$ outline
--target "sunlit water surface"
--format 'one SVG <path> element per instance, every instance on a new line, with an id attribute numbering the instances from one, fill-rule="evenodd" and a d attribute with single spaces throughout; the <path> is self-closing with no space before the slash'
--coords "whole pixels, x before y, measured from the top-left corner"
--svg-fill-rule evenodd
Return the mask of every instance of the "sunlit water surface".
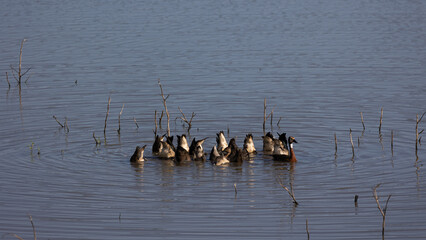
<path id="1" fill-rule="evenodd" d="M 233 1 L 4 1 L 0 11 L 0 112 L 0 234 L 7 239 L 15 238 L 10 233 L 29 239 L 34 238 L 29 216 L 31 214 L 38 239 L 307 239 L 306 220 L 311 239 L 381 239 L 381 218 L 371 189 L 377 184 L 382 208 L 389 194 L 385 239 L 423 239 L 426 235 L 425 146 L 420 146 L 415 154 L 415 136 L 416 115 L 426 111 L 426 4 L 422 1 Z M 164 110 L 157 79 L 162 83 L 171 117 L 170 123 L 172 136 L 187 132 L 178 107 L 190 118 L 192 111 L 196 114 L 192 121 L 191 137 L 208 138 L 204 145 L 207 152 L 214 146 L 217 131 L 224 130 L 228 139 L 235 136 L 241 148 L 245 134 L 253 133 L 258 155 L 239 166 L 217 167 L 208 162 L 177 166 L 171 161 L 156 159 L 151 153 L 155 113 Z M 267 103 L 267 115 L 273 110 L 272 127 L 268 118 L 265 131 L 286 132 L 296 138 L 295 150 L 298 162 L 294 164 L 274 161 L 262 152 L 264 98 Z M 24 37 L 23 69 L 31 68 L 19 89 L 9 66 L 17 68 L 20 44 Z M 136 145 L 146 145 L 147 162 L 138 166 L 130 165 L 129 159 Z M 278 178 L 288 187 L 292 184 L 299 205 L 295 206 L 287 193 L 278 183 Z M 111 101 L 105 139 L 103 132 L 109 95 Z M 66 117 L 70 132 L 65 132 L 53 118 L 54 114 L 62 124 Z M 119 114 L 124 103 L 121 119 L 121 133 L 117 134 Z M 351 128 L 355 148 L 353 157 L 349 134 Z M 164 115 L 160 134 L 165 133 L 167 123 Z M 381 132 L 379 132 L 380 109 L 384 111 Z M 103 142 L 96 147 L 93 133 Z M 363 115 L 366 129 L 362 128 L 360 111 Z M 5 72 L 12 85 L 8 89 Z M 354 204 L 354 196 L 359 195 L 358 204 Z M 338 143 L 336 155 L 334 133 Z"/>

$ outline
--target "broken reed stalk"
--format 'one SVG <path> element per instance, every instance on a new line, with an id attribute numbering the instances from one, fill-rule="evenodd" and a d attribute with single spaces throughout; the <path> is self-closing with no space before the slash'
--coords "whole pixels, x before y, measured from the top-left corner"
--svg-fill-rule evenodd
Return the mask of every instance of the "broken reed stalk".
<path id="1" fill-rule="evenodd" d="M 32 218 L 32 216 L 30 215 L 28 215 L 32 226 L 34 238 L 34 240 L 37 240 L 35 228 Z"/>
<path id="2" fill-rule="evenodd" d="M 280 127 L 279 125 L 282 118 L 283 117 L 280 117 L 277 123 L 277 127 L 281 128 Z"/>
<path id="3" fill-rule="evenodd" d="M 159 128 L 162 129 L 162 119 L 164 115 L 164 111 L 162 111 L 158 121 L 159 125 Z"/>
<path id="4" fill-rule="evenodd" d="M 161 91 L 161 95 L 163 100 L 163 103 L 165 110 L 167 118 L 167 136 L 170 136 L 170 116 L 167 108 L 166 101 L 170 95 L 167 95 L 167 97 L 165 97 L 163 91 L 162 86 L 160 80 L 161 79 L 158 79 L 158 83 Z"/>
<path id="5" fill-rule="evenodd" d="M 380 124 L 379 127 L 379 133 L 381 133 L 382 122 L 383 116 L 383 108 L 381 108 Z"/>
<path id="6" fill-rule="evenodd" d="M 136 123 L 136 127 L 139 128 L 139 126 L 137 122 L 135 117 L 133 118 L 135 125 Z"/>
<path id="7" fill-rule="evenodd" d="M 69 129 L 67 121 L 67 117 L 65 117 L 64 128 L 65 128 L 67 133 L 69 132 Z"/>
<path id="8" fill-rule="evenodd" d="M 422 134 L 424 130 L 424 129 L 419 132 L 418 129 L 418 127 L 423 118 L 426 113 L 425 111 L 420 118 L 419 120 L 419 116 L 420 115 L 416 114 L 416 143 L 415 148 L 417 154 L 418 146 L 418 144 L 421 144 L 421 139 L 420 134 Z"/>
<path id="9" fill-rule="evenodd" d="M 384 208 L 382 209 L 379 202 L 379 198 L 377 194 L 376 189 L 382 184 L 377 184 L 373 189 L 373 195 L 377 204 L 377 206 L 382 216 L 382 239 L 384 239 L 385 223 L 387 209 L 389 200 L 390 200 L 391 196 L 391 193 L 388 197 Z"/>
<path id="10" fill-rule="evenodd" d="M 271 130 L 272 132 L 273 124 L 273 109 L 270 114 L 269 113 L 270 116 L 270 120 Z"/>
<path id="11" fill-rule="evenodd" d="M 96 144 L 96 146 L 101 144 L 101 141 L 100 140 L 96 138 L 95 133 L 94 131 L 93 134 L 93 139 L 95 140 Z"/>
<path id="12" fill-rule="evenodd" d="M 178 108 L 183 117 L 180 118 L 183 120 L 186 124 L 187 122 L 188 128 L 188 135 L 192 126 L 192 121 L 195 115 L 197 115 L 193 112 L 192 111 L 192 115 L 189 121 L 188 121 L 186 117 L 180 108 L 179 106 Z"/>
<path id="13" fill-rule="evenodd" d="M 363 117 L 363 113 L 361 111 L 360 114 L 363 127 L 363 130 L 365 130 L 365 126 Z"/>
<path id="14" fill-rule="evenodd" d="M 56 117 L 54 114 L 53 117 L 56 121 L 61 127 L 62 128 L 64 128 L 64 124 L 63 126 Z"/>
<path id="15" fill-rule="evenodd" d="M 353 156 L 355 156 L 354 150 L 354 146 L 352 136 L 352 131 L 350 128 L 350 141 L 351 143 Z"/>
<path id="16" fill-rule="evenodd" d="M 106 135 L 107 120 L 108 118 L 110 105 L 111 99 L 110 95 L 109 97 L 107 107 L 106 117 L 105 118 L 104 133 L 104 138 Z"/>
<path id="17" fill-rule="evenodd" d="M 6 72 L 6 78 L 8 85 L 8 86 L 10 90 L 10 86 L 11 86 L 9 81 L 8 78 L 8 72 Z"/>
<path id="18" fill-rule="evenodd" d="M 310 235 L 308 227 L 308 219 L 306 219 L 306 225 L 307 239 L 309 240 L 310 239 Z"/>
<path id="19" fill-rule="evenodd" d="M 281 179 L 277 178 L 278 183 L 286 190 L 293 200 L 293 203 L 296 205 L 298 205 L 298 203 L 295 197 L 293 187 L 291 181 L 290 184 L 290 188 L 291 190 L 288 189 L 283 183 Z"/>
<path id="20" fill-rule="evenodd" d="M 235 182 L 234 185 L 235 194 L 236 196 L 238 191 L 237 190 L 237 184 Z"/>
<path id="21" fill-rule="evenodd" d="M 335 155 L 337 155 L 337 144 L 338 146 L 337 141 L 337 137 L 336 133 L 334 133 L 335 145 Z"/>
<path id="22" fill-rule="evenodd" d="M 157 125 L 157 110 L 155 110 L 154 121 L 155 125 L 154 134 L 156 137 L 158 128 Z"/>
<path id="23" fill-rule="evenodd" d="M 265 131 L 266 117 L 266 98 L 264 98 L 264 112 L 263 127 L 263 134 L 265 135 L 266 134 Z"/>
<path id="24" fill-rule="evenodd" d="M 391 130 L 391 150 L 393 156 L 393 144 L 394 132 L 395 131 Z"/>
<path id="25" fill-rule="evenodd" d="M 120 134 L 121 128 L 121 119 L 120 121 L 121 117 L 121 116 L 123 112 L 124 106 L 124 102 L 121 109 L 121 110 L 118 117 L 118 122 L 119 126 L 117 131 L 118 133 L 119 134 Z"/>
<path id="26" fill-rule="evenodd" d="M 19 86 L 21 84 L 21 80 L 23 76 L 27 73 L 28 73 L 31 68 L 28 68 L 23 74 L 22 71 L 22 57 L 23 47 L 23 43 L 27 41 L 27 39 L 23 39 L 21 42 L 20 52 L 19 59 L 19 63 L 18 70 L 14 69 L 12 65 L 10 66 L 12 70 L 12 73 L 15 79 L 18 83 Z M 15 71 L 18 75 L 18 77 L 17 78 L 14 73 Z M 25 82 L 30 78 L 28 77 Z"/>

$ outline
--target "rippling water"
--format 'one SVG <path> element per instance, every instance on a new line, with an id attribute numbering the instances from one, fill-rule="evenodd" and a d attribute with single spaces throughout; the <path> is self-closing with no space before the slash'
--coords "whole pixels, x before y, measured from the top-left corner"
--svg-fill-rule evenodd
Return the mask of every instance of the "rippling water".
<path id="1" fill-rule="evenodd" d="M 426 152 L 423 145 L 415 152 L 415 116 L 426 111 L 426 18 L 426 7 L 423 1 L 233 1 L 5 1 L 0 12 L 0 69 L 2 73 L 0 84 L 0 154 L 0 233 L 6 238 L 14 238 L 9 233 L 14 233 L 26 239 L 32 239 L 32 227 L 27 215 L 32 215 L 39 239 L 283 239 L 307 239 L 306 219 L 312 239 L 379 239 L 381 235 L 381 218 L 371 188 L 381 182 L 378 192 L 382 206 L 391 193 L 386 220 L 386 239 L 422 239 L 426 234 L 425 179 L 423 161 Z M 298 160 L 296 164 L 277 162 L 261 152 L 240 166 L 216 167 L 207 162 L 181 166 L 153 157 L 150 149 L 153 141 L 154 112 L 163 110 L 158 78 L 169 96 L 167 103 L 171 116 L 172 135 L 186 133 L 178 107 L 189 117 L 194 112 L 191 136 L 198 138 L 209 137 L 204 144 L 208 152 L 215 143 L 215 133 L 229 129 L 228 139 L 235 136 L 241 148 L 245 134 L 254 133 L 256 149 L 262 150 L 263 101 L 266 97 L 268 113 L 273 111 L 273 124 L 266 123 L 267 131 L 288 133 L 298 140 L 295 150 Z M 16 86 L 9 65 L 17 67 L 20 44 L 24 37 L 23 68 L 31 67 L 29 80 L 20 88 Z M 148 145 L 145 164 L 137 166 L 128 163 L 136 145 Z M 279 178 L 288 186 L 293 185 L 299 205 L 295 206 L 291 199 L 278 183 Z M 103 133 L 108 96 L 111 101 L 105 143 Z M 53 114 L 62 122 L 67 118 L 70 131 L 66 134 L 53 119 Z M 348 129 L 352 130 L 356 153 L 353 158 Z M 118 116 L 124 103 L 121 119 L 121 135 L 117 134 Z M 381 134 L 378 130 L 381 107 L 384 112 Z M 93 132 L 103 141 L 98 147 L 92 137 Z M 367 127 L 364 132 L 360 118 L 361 111 Z M 391 147 L 391 131 L 395 134 L 393 153 Z M 334 133 L 338 141 L 338 150 L 335 156 Z M 9 90 L 5 77 L 6 71 L 12 85 Z M 164 116 L 161 133 L 165 132 L 166 121 Z M 354 204 L 354 195 L 359 195 L 358 206 Z"/>

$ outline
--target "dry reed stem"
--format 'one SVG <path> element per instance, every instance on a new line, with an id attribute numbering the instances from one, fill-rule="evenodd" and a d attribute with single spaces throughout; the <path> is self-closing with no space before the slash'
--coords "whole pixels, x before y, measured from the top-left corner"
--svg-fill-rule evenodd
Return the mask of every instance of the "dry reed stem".
<path id="1" fill-rule="evenodd" d="M 139 128 L 139 126 L 137 122 L 135 117 L 133 118 L 135 125 L 136 123 L 136 127 Z"/>
<path id="2" fill-rule="evenodd" d="M 121 116 L 123 112 L 124 106 L 124 102 L 121 109 L 121 110 L 118 117 L 118 122 L 119 126 L 117 131 L 118 133 L 119 134 L 120 134 L 121 128 L 121 119 L 120 121 L 121 117 Z"/>
<path id="3" fill-rule="evenodd" d="M 277 125 L 280 129 L 280 126 L 279 125 L 282 118 L 283 117 L 280 117 L 277 123 Z"/>
<path id="4" fill-rule="evenodd" d="M 265 134 L 266 125 L 265 127 L 266 121 L 266 98 L 264 98 L 264 113 L 263 126 L 263 130 L 264 136 L 266 133 Z"/>
<path id="5" fill-rule="evenodd" d="M 180 118 L 183 120 L 186 124 L 187 122 L 188 128 L 188 135 L 192 126 L 192 121 L 195 115 L 197 115 L 193 112 L 192 111 L 192 115 L 189 121 L 188 121 L 186 117 L 180 108 L 179 106 L 178 108 L 183 117 Z"/>
<path id="6" fill-rule="evenodd" d="M 365 130 L 365 126 L 363 117 L 363 113 L 361 111 L 360 114 L 363 127 L 363 130 Z"/>
<path id="7" fill-rule="evenodd" d="M 377 184 L 373 189 L 373 195 L 375 200 L 377 204 L 377 206 L 382 216 L 382 239 L 384 239 L 385 223 L 387 209 L 389 200 L 390 200 L 392 194 L 388 195 L 388 197 L 384 208 L 382 209 L 379 202 L 379 198 L 376 190 L 381 184 Z"/>
<path id="8" fill-rule="evenodd" d="M 379 127 L 379 133 L 381 133 L 382 122 L 383 116 L 383 108 L 381 108 L 380 124 Z"/>
<path id="9" fill-rule="evenodd" d="M 335 155 L 337 155 L 337 145 L 338 147 L 337 141 L 337 137 L 336 133 L 334 133 L 335 145 Z"/>
<path id="10" fill-rule="evenodd" d="M 354 150 L 354 146 L 352 136 L 352 131 L 350 128 L 350 140 L 352 148 L 353 158 L 355 155 Z"/>
<path id="11" fill-rule="evenodd" d="M 155 126 L 154 135 L 157 135 L 158 126 L 157 125 L 157 110 L 155 110 L 154 120 Z"/>
<path id="12" fill-rule="evenodd" d="M 64 124 L 63 126 L 56 117 L 54 114 L 53 117 L 56 121 L 61 127 L 62 128 L 64 128 Z"/>
<path id="13" fill-rule="evenodd" d="M 109 97 L 107 107 L 106 117 L 105 118 L 104 133 L 104 138 L 106 135 L 107 120 L 108 118 L 110 105 L 111 99 L 110 95 Z"/>
<path id="14" fill-rule="evenodd" d="M 308 219 L 306 219 L 306 225 L 307 239 L 309 240 L 310 239 L 310 235 L 308 227 Z"/>
<path id="15" fill-rule="evenodd" d="M 10 90 L 10 86 L 11 86 L 9 81 L 8 78 L 8 72 L 6 72 L 6 78 L 8 85 L 8 86 Z"/>
<path id="16" fill-rule="evenodd" d="M 394 132 L 395 131 L 391 130 L 391 147 L 392 157 L 393 155 L 393 144 Z"/>
<path id="17" fill-rule="evenodd" d="M 67 118 L 67 117 L 65 117 L 64 128 L 65 128 L 67 133 L 69 132 L 69 129 L 67 121 L 68 123 Z"/>
<path id="18" fill-rule="evenodd" d="M 164 111 L 162 111 L 160 116 L 158 120 L 160 130 L 161 128 L 162 130 L 162 119 L 164 115 Z"/>
<path id="19" fill-rule="evenodd" d="M 23 43 L 27 41 L 27 39 L 23 39 L 21 42 L 20 52 L 19 59 L 19 63 L 18 70 L 14 69 L 12 65 L 10 67 L 12 70 L 12 74 L 17 82 L 19 86 L 21 84 L 21 80 L 24 75 L 28 73 L 31 68 L 28 68 L 23 74 L 22 71 L 22 57 L 23 47 Z M 14 73 L 15 71 L 18 75 L 18 77 L 17 78 Z M 25 82 L 28 81 L 29 77 L 28 77 Z"/>
<path id="20" fill-rule="evenodd" d="M 235 182 L 234 185 L 235 194 L 236 196 L 238 191 L 237 190 L 237 184 Z"/>
<path id="21" fill-rule="evenodd" d="M 420 134 L 423 133 L 424 129 L 419 132 L 418 129 L 418 127 L 423 118 L 426 113 L 425 111 L 420 118 L 419 120 L 419 116 L 420 115 L 416 114 L 416 142 L 415 146 L 416 154 L 417 154 L 418 147 L 419 146 L 417 145 L 421 143 L 421 136 L 419 139 Z"/>
<path id="22" fill-rule="evenodd" d="M 163 90 L 160 80 L 161 79 L 158 79 L 158 83 L 161 91 L 161 95 L 163 100 L 163 104 L 166 112 L 167 120 L 167 135 L 170 136 L 170 116 L 167 108 L 166 101 L 168 99 L 169 95 L 168 94 L 166 98 L 164 95 Z"/>
<path id="23" fill-rule="evenodd" d="M 295 197 L 293 187 L 291 181 L 290 184 L 290 188 L 291 190 L 288 189 L 283 183 L 281 179 L 277 178 L 277 181 L 281 186 L 282 187 L 286 190 L 293 200 L 293 203 L 297 205 L 298 205 L 298 203 Z"/>
<path id="24" fill-rule="evenodd" d="M 32 216 L 30 215 L 28 215 L 32 226 L 34 238 L 34 240 L 37 240 L 35 228 L 32 218 Z"/>
<path id="25" fill-rule="evenodd" d="M 93 139 L 95 140 L 96 144 L 96 146 L 101 144 L 101 141 L 96 138 L 95 136 L 95 132 L 93 132 Z"/>

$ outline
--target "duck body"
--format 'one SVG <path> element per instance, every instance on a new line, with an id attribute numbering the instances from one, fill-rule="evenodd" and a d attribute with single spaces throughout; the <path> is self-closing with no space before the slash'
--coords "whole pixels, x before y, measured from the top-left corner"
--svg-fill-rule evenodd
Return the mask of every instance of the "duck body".
<path id="1" fill-rule="evenodd" d="M 192 156 L 193 160 L 198 161 L 205 161 L 206 159 L 203 147 L 202 145 L 206 139 L 206 138 L 199 140 L 198 141 L 194 138 L 189 149 L 190 149 L 189 152 L 190 156 Z"/>
<path id="2" fill-rule="evenodd" d="M 271 132 L 268 132 L 265 136 L 261 137 L 263 138 L 263 151 L 267 153 L 272 153 L 274 150 L 274 137 Z"/>
<path id="3" fill-rule="evenodd" d="M 217 149 L 220 153 L 221 152 L 226 148 L 228 147 L 228 142 L 227 144 L 226 139 L 223 131 L 221 131 L 215 135 L 217 135 L 216 137 Z"/>
<path id="4" fill-rule="evenodd" d="M 293 143 L 297 143 L 297 142 L 294 137 L 290 136 L 288 139 L 289 149 L 286 148 L 285 145 L 282 140 L 278 139 L 275 139 L 274 142 L 274 150 L 272 155 L 273 155 L 274 160 L 279 160 L 284 161 L 297 162 L 293 147 Z"/>
<path id="5" fill-rule="evenodd" d="M 137 146 L 134 153 L 130 159 L 130 162 L 134 163 L 141 162 L 145 161 L 144 156 L 143 158 L 144 151 L 146 147 L 146 145 L 145 145 L 142 147 Z"/>
<path id="6" fill-rule="evenodd" d="M 229 143 L 227 148 L 224 150 L 224 154 L 227 155 L 230 162 L 242 162 L 242 157 L 243 153 L 242 149 L 238 148 L 238 147 L 234 138 L 232 138 Z"/>
<path id="7" fill-rule="evenodd" d="M 256 150 L 254 145 L 253 138 L 252 134 L 247 134 L 244 141 L 243 149 L 246 153 L 251 154 L 256 154 Z"/>
<path id="8" fill-rule="evenodd" d="M 173 136 L 169 137 L 166 137 L 166 140 L 163 139 L 160 143 L 161 144 L 160 148 L 160 152 L 157 154 L 159 158 L 163 158 L 167 159 L 174 158 L 176 150 L 173 144 Z"/>
<path id="9" fill-rule="evenodd" d="M 176 150 L 175 157 L 175 159 L 178 163 L 187 161 L 191 161 L 191 158 L 189 153 L 189 149 L 186 137 L 184 134 L 180 136 L 178 134 L 177 136 L 178 142 L 178 146 Z"/>

